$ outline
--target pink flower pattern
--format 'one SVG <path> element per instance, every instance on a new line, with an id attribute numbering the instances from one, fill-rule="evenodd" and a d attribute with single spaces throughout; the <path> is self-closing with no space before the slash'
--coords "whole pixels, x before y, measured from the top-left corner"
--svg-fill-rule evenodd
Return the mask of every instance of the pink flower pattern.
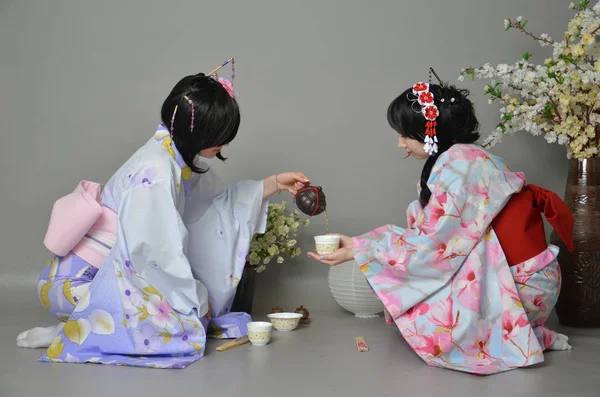
<path id="1" fill-rule="evenodd" d="M 490 358 L 492 357 L 489 351 L 490 340 L 492 336 L 493 327 L 486 321 L 479 321 L 476 327 L 476 331 L 475 335 L 474 342 L 470 347 L 470 350 L 475 357 L 479 359 Z"/>
<path id="2" fill-rule="evenodd" d="M 421 335 L 422 343 L 420 346 L 416 347 L 416 351 L 420 354 L 428 358 L 440 358 L 443 354 L 451 350 L 452 344 L 448 333 L 439 332 L 428 335 Z"/>
<path id="3" fill-rule="evenodd" d="M 418 305 L 413 306 L 400 316 L 393 317 L 398 320 L 396 322 L 399 328 L 408 328 L 413 326 L 418 316 L 422 316 L 428 313 L 430 307 L 427 303 L 423 303 Z"/>
<path id="4" fill-rule="evenodd" d="M 455 279 L 455 286 L 457 290 L 457 296 L 460 303 L 465 307 L 474 312 L 479 312 L 482 298 L 481 279 L 483 272 L 480 263 L 474 262 L 476 258 L 468 257 L 465 261 L 465 263 L 459 271 Z"/>
<path id="5" fill-rule="evenodd" d="M 147 306 L 148 313 L 152 316 L 152 320 L 153 324 L 160 328 L 173 328 L 177 324 L 177 320 L 173 313 L 171 308 L 167 301 L 156 295 L 152 295 L 149 299 Z"/>
<path id="6" fill-rule="evenodd" d="M 444 300 L 437 302 L 431 306 L 431 315 L 429 321 L 435 326 L 449 329 L 453 327 L 454 322 L 454 318 L 452 310 L 453 308 L 453 301 L 451 297 L 449 297 Z"/>

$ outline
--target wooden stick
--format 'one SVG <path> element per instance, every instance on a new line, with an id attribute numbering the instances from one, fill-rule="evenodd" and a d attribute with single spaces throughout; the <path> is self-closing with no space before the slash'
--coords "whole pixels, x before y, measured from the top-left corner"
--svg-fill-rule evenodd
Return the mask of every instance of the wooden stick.
<path id="1" fill-rule="evenodd" d="M 221 345 L 216 348 L 217 351 L 224 351 L 229 350 L 242 345 L 249 343 L 249 339 L 248 336 L 243 336 L 241 337 L 236 339 L 228 342 Z"/>
<path id="2" fill-rule="evenodd" d="M 356 347 L 358 352 L 368 352 L 369 350 L 369 348 L 364 338 L 362 337 L 358 337 L 356 338 L 355 339 Z"/>
<path id="3" fill-rule="evenodd" d="M 207 76 L 211 76 L 226 65 L 233 60 L 233 56 L 232 58 L 230 58 L 222 64 L 209 73 Z"/>

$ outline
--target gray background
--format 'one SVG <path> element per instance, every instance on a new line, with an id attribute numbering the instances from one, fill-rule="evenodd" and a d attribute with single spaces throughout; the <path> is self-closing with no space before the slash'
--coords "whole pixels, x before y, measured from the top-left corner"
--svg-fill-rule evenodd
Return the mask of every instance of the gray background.
<path id="1" fill-rule="evenodd" d="M 72 190 L 81 178 L 104 183 L 121 164 L 152 135 L 159 120 L 159 107 L 172 86 L 184 75 L 209 70 L 232 55 L 237 58 L 237 89 L 243 113 L 241 132 L 227 152 L 229 162 L 215 165 L 226 179 L 261 178 L 281 171 L 302 170 L 326 190 L 332 231 L 358 235 L 386 223 L 405 225 L 405 208 L 414 197 L 422 163 L 408 159 L 396 148 L 397 136 L 387 125 L 385 111 L 391 99 L 418 80 L 427 78 L 427 68 L 432 64 L 444 79 L 455 79 L 462 66 L 514 61 L 525 51 L 534 52 L 540 62 L 545 52 L 537 44 L 515 32 L 503 32 L 503 17 L 521 15 L 533 18 L 529 28 L 560 37 L 569 18 L 568 0 L 522 0 L 336 1 L 240 0 L 206 1 L 109 0 L 0 0 L 0 187 L 0 397 L 51 395 L 96 397 L 112 393 L 151 396 L 180 395 L 233 396 L 396 396 L 400 395 L 447 396 L 483 395 L 488 396 L 598 396 L 598 331 L 555 328 L 571 337 L 572 351 L 545 354 L 546 363 L 537 367 L 484 378 L 426 366 L 401 338 L 396 327 L 385 324 L 382 319 L 357 320 L 336 305 L 327 288 L 327 268 L 304 257 L 271 267 L 259 277 L 255 319 L 277 303 L 290 310 L 301 304 L 309 308 L 313 322 L 290 333 L 275 332 L 267 347 L 244 346 L 224 353 L 215 352 L 216 341 L 208 341 L 205 358 L 184 371 L 161 371 L 88 365 L 42 364 L 35 362 L 43 351 L 16 348 L 15 337 L 20 330 L 54 322 L 38 301 L 35 281 L 48 254 L 42 243 L 53 201 Z M 494 149 L 516 170 L 525 171 L 530 181 L 563 193 L 567 161 L 561 148 L 523 134 Z M 485 135 L 497 122 L 497 107 L 486 104 L 482 83 L 464 83 L 472 90 Z M 324 233 L 323 218 L 318 217 L 300 240 L 305 251 L 312 246 L 312 235 Z M 369 344 L 369 353 L 356 353 L 354 337 L 363 335 Z"/>
<path id="2" fill-rule="evenodd" d="M 42 243 L 52 204 L 59 197 L 71 191 L 80 179 L 104 182 L 156 130 L 162 100 L 181 76 L 211 69 L 232 55 L 237 59 L 236 88 L 244 117 L 238 137 L 226 152 L 229 162 L 215 165 L 226 179 L 259 179 L 277 172 L 303 171 L 327 193 L 331 231 L 355 236 L 387 223 L 405 225 L 405 208 L 414 197 L 422 163 L 412 159 L 402 160 L 403 151 L 396 149 L 397 134 L 387 126 L 385 111 L 391 99 L 418 80 L 425 79 L 431 64 L 443 78 L 455 82 L 461 67 L 500 62 L 512 63 L 525 51 L 533 52 L 540 63 L 549 52 L 521 34 L 503 31 L 503 17 L 520 15 L 531 18 L 528 28 L 560 37 L 571 14 L 566 0 L 312 1 L 146 1 L 65 1 L 0 0 L 0 126 L 1 130 L 0 283 L 35 295 L 35 280 L 48 254 Z M 278 304 L 292 310 L 300 303 L 313 310 L 339 310 L 327 289 L 327 268 L 304 257 L 279 265 L 273 264 L 260 276 L 256 302 L 258 310 Z M 508 140 L 493 151 L 504 157 L 514 170 L 523 170 L 530 181 L 563 193 L 567 162 L 562 148 L 523 134 Z M 472 90 L 484 136 L 492 130 L 498 119 L 497 105 L 488 105 L 483 93 L 484 82 L 463 84 Z M 319 216 L 301 236 L 303 252 L 312 246 L 312 235 L 324 233 L 324 220 Z"/>

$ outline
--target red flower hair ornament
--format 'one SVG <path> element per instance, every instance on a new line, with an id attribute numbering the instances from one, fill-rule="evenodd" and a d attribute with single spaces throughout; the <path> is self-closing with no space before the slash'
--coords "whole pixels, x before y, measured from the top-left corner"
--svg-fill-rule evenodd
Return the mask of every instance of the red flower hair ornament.
<path id="1" fill-rule="evenodd" d="M 438 152 L 438 146 L 437 144 L 438 140 L 436 134 L 437 121 L 436 120 L 439 115 L 439 110 L 434 103 L 434 97 L 433 93 L 429 91 L 429 83 L 419 82 L 414 85 L 412 90 L 417 99 L 418 102 L 421 107 L 421 112 L 426 120 L 425 141 L 424 150 L 430 156 Z"/>

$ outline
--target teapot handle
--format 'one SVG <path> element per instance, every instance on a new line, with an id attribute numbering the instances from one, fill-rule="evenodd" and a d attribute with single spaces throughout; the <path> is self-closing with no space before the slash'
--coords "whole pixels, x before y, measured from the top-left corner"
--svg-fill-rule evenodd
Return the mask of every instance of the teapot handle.
<path id="1" fill-rule="evenodd" d="M 304 187 L 296 192 L 293 197 L 295 199 L 297 195 L 301 192 L 305 191 L 305 190 L 313 187 L 310 182 L 306 182 Z M 319 187 L 315 187 L 320 191 L 323 189 L 320 186 Z"/>

